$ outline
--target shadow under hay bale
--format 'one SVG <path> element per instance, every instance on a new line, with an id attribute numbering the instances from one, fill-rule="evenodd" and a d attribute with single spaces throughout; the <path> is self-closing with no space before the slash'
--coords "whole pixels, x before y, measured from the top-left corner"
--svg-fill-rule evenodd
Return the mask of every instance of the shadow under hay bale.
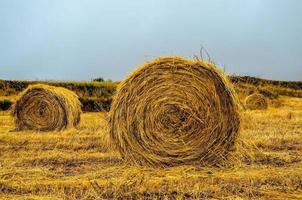
<path id="1" fill-rule="evenodd" d="M 237 99 L 234 95 L 233 90 L 225 76 L 212 64 L 201 61 L 192 61 L 177 57 L 163 57 L 147 63 L 140 67 L 119 84 L 116 95 L 114 96 L 111 109 L 109 113 L 110 136 L 125 160 L 139 165 L 160 166 L 172 166 L 184 164 L 217 165 L 226 159 L 228 154 L 232 149 L 237 135 L 240 123 Z"/>
<path id="2" fill-rule="evenodd" d="M 268 108 L 268 103 L 266 99 L 263 95 L 258 93 L 254 93 L 254 94 L 247 96 L 245 100 L 245 105 L 246 109 L 251 110 L 263 110 Z"/>
<path id="3" fill-rule="evenodd" d="M 80 120 L 81 108 L 80 103 L 76 94 L 69 90 L 64 88 L 45 85 L 41 84 L 30 86 L 23 92 L 21 94 L 14 107 L 13 113 L 15 120 L 16 126 L 16 130 L 27 130 L 50 131 L 57 131 L 76 126 Z"/>

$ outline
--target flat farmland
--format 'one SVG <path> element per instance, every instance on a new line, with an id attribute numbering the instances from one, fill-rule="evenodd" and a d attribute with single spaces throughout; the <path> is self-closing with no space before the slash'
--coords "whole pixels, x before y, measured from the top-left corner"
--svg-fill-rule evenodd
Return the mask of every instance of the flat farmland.
<path id="1" fill-rule="evenodd" d="M 230 156 L 233 163 L 222 167 L 201 167 L 188 165 L 176 167 L 162 168 L 141 167 L 125 163 L 111 145 L 107 133 L 106 112 L 83 113 L 78 127 L 61 132 L 50 132 L 14 131 L 14 121 L 9 111 L 0 111 L 0 199 L 139 199 L 302 199 L 302 99 L 290 97 L 279 96 L 282 105 L 259 111 L 243 111 L 241 115 L 241 128 L 234 152 Z"/>

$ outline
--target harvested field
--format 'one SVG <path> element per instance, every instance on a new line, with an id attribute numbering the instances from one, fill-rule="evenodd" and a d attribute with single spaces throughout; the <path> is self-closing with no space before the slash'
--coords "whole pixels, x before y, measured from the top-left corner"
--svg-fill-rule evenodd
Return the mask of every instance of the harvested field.
<path id="1" fill-rule="evenodd" d="M 107 148 L 103 144 L 106 113 L 82 113 L 82 119 L 77 129 L 72 129 L 61 132 L 38 133 L 34 131 L 14 132 L 9 132 L 14 126 L 13 120 L 8 111 L 0 111 L 0 199 L 113 199 L 117 198 L 166 199 L 273 199 L 301 199 L 302 189 L 302 100 L 298 98 L 293 98 L 281 96 L 283 104 L 279 109 L 270 107 L 266 110 L 246 111 L 242 112 L 242 129 L 239 134 L 237 161 L 234 165 L 221 168 L 215 167 L 200 167 L 192 165 L 187 165 L 165 168 L 141 167 L 125 164 L 118 153 Z"/>
<path id="2" fill-rule="evenodd" d="M 0 0 L 0 200 L 251 200 L 302 200 L 302 22 L 302 0 L 280 1 L 272 0 L 258 1 L 252 0 L 161 1 L 113 1 L 91 0 L 87 1 L 57 0 Z"/>

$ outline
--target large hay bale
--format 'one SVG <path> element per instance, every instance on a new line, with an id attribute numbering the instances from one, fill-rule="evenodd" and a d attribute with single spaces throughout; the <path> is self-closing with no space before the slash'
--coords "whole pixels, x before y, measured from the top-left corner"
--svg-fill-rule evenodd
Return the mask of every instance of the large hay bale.
<path id="1" fill-rule="evenodd" d="M 38 84 L 36 85 L 30 86 L 21 94 L 19 98 L 16 102 L 13 113 L 15 120 L 17 130 L 27 130 L 50 131 L 57 131 L 76 126 L 80 120 L 81 108 L 80 103 L 76 94 L 69 90 L 64 88 Z"/>
<path id="2" fill-rule="evenodd" d="M 170 166 L 184 164 L 205 164 L 215 165 L 226 159 L 233 146 L 240 124 L 238 111 L 237 113 L 238 105 L 233 90 L 225 76 L 212 64 L 201 61 L 192 61 L 177 57 L 164 57 L 145 64 L 140 67 L 119 84 L 109 115 L 110 131 L 111 138 L 124 159 L 130 162 L 142 165 Z"/>
<path id="3" fill-rule="evenodd" d="M 259 93 L 254 93 L 254 94 L 247 96 L 245 100 L 245 105 L 247 109 L 252 110 L 260 110 L 267 109 L 268 105 L 266 98 L 261 94 Z"/>

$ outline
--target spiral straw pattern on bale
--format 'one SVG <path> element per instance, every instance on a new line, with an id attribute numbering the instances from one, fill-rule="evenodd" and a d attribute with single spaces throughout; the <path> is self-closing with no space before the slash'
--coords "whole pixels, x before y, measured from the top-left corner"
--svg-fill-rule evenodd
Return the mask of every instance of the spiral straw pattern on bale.
<path id="1" fill-rule="evenodd" d="M 268 107 L 268 103 L 266 99 L 262 94 L 258 93 L 254 93 L 254 94 L 247 96 L 247 98 L 245 100 L 245 105 L 247 109 L 251 110 L 255 110 L 259 109 L 260 110 L 267 109 Z"/>
<path id="2" fill-rule="evenodd" d="M 18 130 L 27 130 L 50 131 L 58 131 L 76 126 L 80 120 L 81 109 L 81 105 L 76 94 L 69 90 L 64 88 L 38 84 L 36 85 L 30 86 L 21 94 L 19 98 L 16 102 L 15 107 L 13 113 L 15 118 L 16 128 Z"/>
<path id="3" fill-rule="evenodd" d="M 240 121 L 238 111 L 238 105 L 233 90 L 225 76 L 212 64 L 201 61 L 192 61 L 177 57 L 164 57 L 145 64 L 140 67 L 119 84 L 109 115 L 110 131 L 111 138 L 124 159 L 135 164 L 151 166 L 172 166 L 184 164 L 192 164 L 215 165 L 226 159 L 228 154 L 232 149 L 239 127 Z"/>

